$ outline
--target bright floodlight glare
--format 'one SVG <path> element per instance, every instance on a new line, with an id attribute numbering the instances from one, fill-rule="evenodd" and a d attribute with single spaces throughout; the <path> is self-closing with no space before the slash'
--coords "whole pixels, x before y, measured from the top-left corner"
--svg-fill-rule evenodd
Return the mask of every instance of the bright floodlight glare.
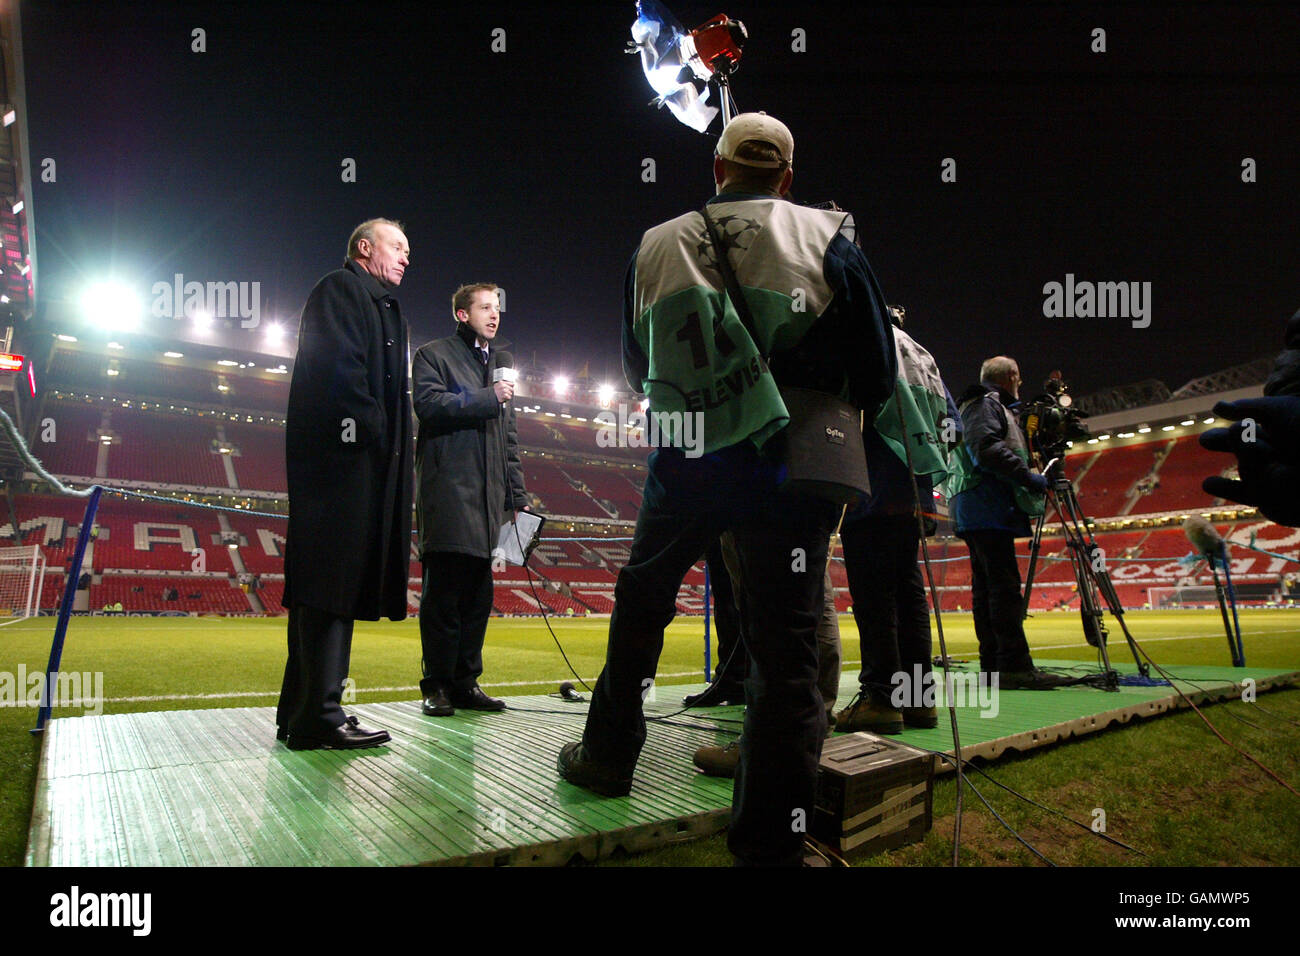
<path id="1" fill-rule="evenodd" d="M 179 358 L 183 357 L 183 353 L 176 351 L 167 351 L 163 353 L 165 357 L 174 358 Z"/>
<path id="2" fill-rule="evenodd" d="M 74 343 L 78 341 L 76 337 L 66 334 L 57 334 L 56 337 L 59 341 Z"/>
<path id="3" fill-rule="evenodd" d="M 1191 426 L 1195 424 L 1195 420 L 1190 418 L 1181 421 L 1180 424 L 1183 426 Z"/>
<path id="4" fill-rule="evenodd" d="M 206 329 L 210 327 L 213 321 L 213 314 L 206 310 L 197 310 L 192 317 L 195 327 L 199 329 Z"/>
<path id="5" fill-rule="evenodd" d="M 1215 418 L 1211 416 L 1204 419 L 1202 424 L 1210 425 L 1215 423 Z"/>
<path id="6" fill-rule="evenodd" d="M 566 395 L 570 386 L 570 380 L 565 376 L 559 375 L 554 380 L 554 390 L 557 395 Z"/>
<path id="7" fill-rule="evenodd" d="M 609 384 L 601 384 L 598 389 L 598 397 L 601 402 L 610 402 L 614 396 L 615 390 L 613 386 Z"/>
<path id="8" fill-rule="evenodd" d="M 284 339 L 284 329 L 279 323 L 273 322 L 268 325 L 265 330 L 265 337 L 268 343 L 273 344 L 278 344 Z"/>
<path id="9" fill-rule="evenodd" d="M 110 331 L 129 331 L 138 328 L 143 309 L 140 299 L 133 289 L 118 281 L 103 281 L 90 286 L 82 296 L 81 303 L 83 319 L 95 326 Z"/>
<path id="10" fill-rule="evenodd" d="M 1175 426 L 1171 424 L 1163 425 L 1161 430 L 1165 432 L 1173 431 L 1175 428 Z"/>

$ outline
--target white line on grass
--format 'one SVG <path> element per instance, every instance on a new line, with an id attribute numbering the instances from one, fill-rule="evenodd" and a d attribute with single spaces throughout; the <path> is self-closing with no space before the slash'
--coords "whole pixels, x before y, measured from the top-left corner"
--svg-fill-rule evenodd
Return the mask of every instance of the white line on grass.
<path id="1" fill-rule="evenodd" d="M 142 703 L 170 701 L 258 698 L 279 696 L 279 689 L 259 692 L 251 691 L 191 694 L 152 695 L 106 698 L 103 703 Z M 482 684 L 486 688 L 528 687 L 555 684 L 572 678 L 567 675 L 556 678 Z M 1196 640 L 1224 635 L 1216 632 L 1199 634 L 1141 639 L 1138 643 Z M 412 691 L 418 693 L 418 685 L 356 688 L 357 693 L 387 693 Z M 1058 649 L 1068 649 L 1088 646 L 1083 642 L 1069 644 L 1047 645 L 1035 645 L 1030 648 L 1036 651 Z M 657 674 L 659 679 L 699 676 L 701 672 L 693 670 L 689 672 L 676 672 Z M 1266 631 L 1250 635 L 1252 639 L 1274 636 L 1295 636 L 1293 631 Z M 843 660 L 842 666 L 860 665 L 860 660 Z M 585 683 L 595 683 L 597 677 L 588 677 L 580 679 Z"/>

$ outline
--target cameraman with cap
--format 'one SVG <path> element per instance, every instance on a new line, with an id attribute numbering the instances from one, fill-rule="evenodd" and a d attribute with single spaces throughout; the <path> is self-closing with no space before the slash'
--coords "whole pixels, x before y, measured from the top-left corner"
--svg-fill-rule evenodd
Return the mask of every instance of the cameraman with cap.
<path id="1" fill-rule="evenodd" d="M 648 395 L 652 412 L 678 411 L 699 416 L 704 454 L 688 459 L 680 448 L 662 446 L 652 454 L 630 557 L 618 577 L 605 666 L 593 693 L 583 738 L 562 748 L 556 766 L 563 779 L 608 797 L 628 794 L 646 732 L 642 701 L 652 684 L 683 575 L 721 532 L 732 531 L 743 572 L 741 623 L 751 662 L 728 845 L 741 864 L 787 866 L 803 862 L 803 833 L 791 820 L 811 818 L 827 710 L 818 691 L 817 631 L 830 534 L 840 510 L 828 501 L 782 488 L 786 467 L 761 452 L 790 419 L 777 384 L 839 395 L 871 415 L 890 394 L 895 374 L 894 348 L 883 297 L 854 235 L 854 221 L 848 213 L 797 206 L 785 199 L 792 182 L 793 139 L 786 125 L 763 113 L 736 116 L 722 131 L 712 169 L 718 193 L 705 206 L 650 229 L 643 237 L 627 277 L 623 334 L 625 375 L 633 388 Z M 727 298 L 718 253 L 727 255 L 753 319 L 753 338 Z M 715 250 L 703 213 L 715 223 L 723 250 Z"/>
<path id="2" fill-rule="evenodd" d="M 981 672 L 998 673 L 1000 689 L 1053 689 L 1070 681 L 1034 668 L 1022 623 L 1021 577 L 1014 549 L 1014 538 L 1030 536 L 1029 517 L 1042 514 L 1048 480 L 1030 469 L 1028 444 L 1011 406 L 1018 402 L 1021 379 L 1017 362 L 1005 356 L 996 356 L 982 363 L 979 384 L 968 389 L 958 401 L 964 437 L 953 453 L 948 483 L 956 534 L 968 544 L 972 569 L 972 601 Z"/>

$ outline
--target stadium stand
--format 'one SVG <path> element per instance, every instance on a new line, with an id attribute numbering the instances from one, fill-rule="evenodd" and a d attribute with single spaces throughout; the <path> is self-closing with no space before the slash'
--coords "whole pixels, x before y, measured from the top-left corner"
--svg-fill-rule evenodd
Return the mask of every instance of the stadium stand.
<path id="1" fill-rule="evenodd" d="M 103 356 L 57 349 L 51 363 L 51 383 L 58 391 L 46 399 L 42 415 L 55 419 L 58 441 L 32 444 L 51 471 L 60 476 L 94 477 L 98 466 L 106 483 L 136 482 L 156 491 L 180 485 L 245 493 L 256 510 L 258 497 L 286 493 L 282 416 L 289 378 L 268 376 L 262 369 L 220 371 L 121 357 L 118 376 L 106 378 Z M 252 605 L 233 580 L 242 571 L 258 576 L 261 586 L 252 593 L 271 615 L 281 613 L 284 520 L 204 510 L 179 502 L 174 506 L 105 496 L 88 565 L 91 609 L 121 597 L 127 610 L 248 613 Z M 581 422 L 573 405 L 573 416 L 520 410 L 517 419 L 526 484 L 546 514 L 574 519 L 576 535 L 627 538 L 640 504 L 647 448 L 604 448 L 592 408 Z M 1222 506 L 1199 491 L 1202 478 L 1225 467 L 1222 458 L 1201 450 L 1194 434 L 1157 435 L 1147 441 L 1076 448 L 1067 459 L 1085 515 L 1102 522 L 1138 515 L 1170 515 Z M 610 614 L 617 572 L 628 557 L 627 540 L 575 541 L 562 537 L 564 526 L 554 521 L 531 561 L 537 598 L 520 568 L 498 576 L 494 605 L 497 613 L 537 615 L 539 599 L 551 614 Z M 1152 587 L 1168 588 L 1188 578 L 1182 559 L 1192 550 L 1180 528 L 1174 526 L 1097 532 L 1125 606 L 1142 607 Z M 84 503 L 47 494 L 18 494 L 16 504 L 23 543 L 41 542 L 50 568 L 41 606 L 56 607 Z M 1078 607 L 1073 574 L 1060 535 L 1044 538 L 1032 608 Z M 931 556 L 943 607 L 969 609 L 970 564 L 964 543 L 952 537 L 931 540 Z M 1295 555 L 1300 541 L 1293 530 L 1254 520 L 1219 527 L 1244 546 L 1254 534 L 1260 547 Z M 1243 581 L 1265 585 L 1291 572 L 1279 560 L 1237 549 L 1233 573 Z M 700 613 L 705 580 L 702 562 L 689 571 L 678 595 L 678 613 Z M 836 604 L 843 612 L 852 604 L 842 563 L 831 563 Z M 173 575 L 181 594 L 200 597 L 160 603 L 158 582 Z M 417 610 L 422 568 L 412 557 L 409 610 Z M 205 549 L 206 574 L 194 573 L 193 547 Z M 240 546 L 233 553 L 221 538 L 223 524 L 235 533 Z M 221 435 L 233 451 L 227 459 L 214 451 Z M 101 428 L 113 441 L 101 451 Z M 139 408 L 162 398 L 163 407 Z"/>
<path id="2" fill-rule="evenodd" d="M 238 452 L 232 456 L 238 487 L 247 490 L 286 493 L 287 487 L 284 428 L 228 422 L 223 425 L 228 443 Z"/>
<path id="3" fill-rule="evenodd" d="M 216 419 L 212 417 L 171 416 L 118 408 L 111 411 L 109 430 L 118 438 L 110 447 L 107 466 L 107 478 L 153 482 L 163 475 L 170 483 L 217 488 L 230 487 L 221 459 L 212 446 L 217 440 Z"/>

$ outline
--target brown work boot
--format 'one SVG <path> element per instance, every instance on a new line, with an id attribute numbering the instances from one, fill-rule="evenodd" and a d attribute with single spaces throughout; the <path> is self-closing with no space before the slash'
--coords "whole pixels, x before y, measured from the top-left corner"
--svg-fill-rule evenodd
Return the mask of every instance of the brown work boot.
<path id="1" fill-rule="evenodd" d="M 848 733 L 863 731 L 885 734 L 898 734 L 904 730 L 904 719 L 901 711 L 891 707 L 877 704 L 866 693 L 859 693 L 847 707 L 836 715 L 836 731 Z"/>
<path id="2" fill-rule="evenodd" d="M 739 738 L 724 746 L 705 746 L 697 749 L 693 758 L 694 764 L 707 775 L 725 778 L 734 778 L 740 755 L 740 740 Z"/>

